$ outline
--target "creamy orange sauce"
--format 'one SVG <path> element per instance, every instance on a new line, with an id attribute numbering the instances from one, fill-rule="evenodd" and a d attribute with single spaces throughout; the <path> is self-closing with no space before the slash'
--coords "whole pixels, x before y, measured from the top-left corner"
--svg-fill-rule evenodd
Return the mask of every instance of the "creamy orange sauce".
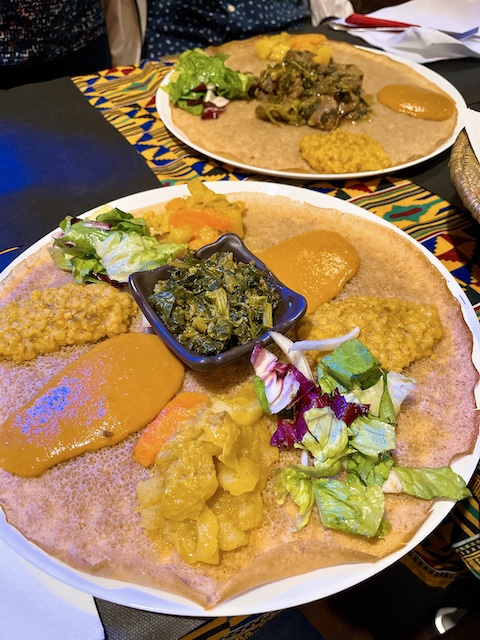
<path id="1" fill-rule="evenodd" d="M 0 466 L 7 471 L 25 477 L 37 476 L 56 464 L 89 451 L 95 451 L 105 446 L 114 445 L 152 421 L 163 407 L 180 390 L 184 377 L 184 367 L 158 338 L 151 334 L 128 333 L 113 337 L 100 343 L 68 365 L 37 393 L 34 398 L 6 420 L 0 428 Z"/>
<path id="2" fill-rule="evenodd" d="M 377 94 L 378 101 L 392 110 L 396 112 L 403 113 L 418 118 L 429 120 L 440 121 L 445 120 L 452 116 L 455 110 L 455 104 L 453 100 L 446 95 L 411 85 L 395 85 L 384 86 Z"/>
<path id="3" fill-rule="evenodd" d="M 344 238 L 339 233 L 323 230 L 316 230 L 297 236 L 263 251 L 257 255 L 276 276 L 280 281 L 306 298 L 308 304 L 307 313 L 313 313 L 319 305 L 332 299 L 342 290 L 346 282 L 353 277 L 359 265 L 359 257 L 355 248 Z"/>

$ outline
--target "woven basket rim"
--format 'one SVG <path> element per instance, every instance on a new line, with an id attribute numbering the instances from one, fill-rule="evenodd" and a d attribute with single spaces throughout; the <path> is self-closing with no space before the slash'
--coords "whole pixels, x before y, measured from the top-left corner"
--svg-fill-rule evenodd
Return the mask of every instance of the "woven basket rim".
<path id="1" fill-rule="evenodd" d="M 470 212 L 477 222 L 480 222 L 480 164 L 471 146 L 467 135 L 464 128 L 459 134 L 452 148 L 449 165 L 451 179 L 464 205 Z"/>

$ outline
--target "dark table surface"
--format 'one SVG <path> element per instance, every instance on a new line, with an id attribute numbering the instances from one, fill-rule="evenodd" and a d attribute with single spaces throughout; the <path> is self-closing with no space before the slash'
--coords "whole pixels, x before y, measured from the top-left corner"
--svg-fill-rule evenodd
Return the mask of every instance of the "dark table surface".
<path id="1" fill-rule="evenodd" d="M 0 196 L 2 223 L 0 246 L 0 270 L 31 244 L 52 230 L 65 215 L 79 214 L 103 203 L 129 194 L 157 187 L 159 183 L 144 160 L 117 130 L 106 122 L 101 113 L 92 107 L 68 78 L 28 85 L 0 92 Z M 448 150 L 431 160 L 396 174 L 411 180 L 454 205 L 463 206 L 451 182 L 448 165 L 450 151 Z M 472 58 L 441 61 L 426 65 L 452 83 L 464 97 L 469 107 L 480 110 L 480 61 Z M 357 44 L 363 43 L 349 35 L 328 30 L 325 24 L 318 29 L 329 37 Z M 16 251 L 1 253 L 15 243 L 19 245 Z"/>
<path id="2" fill-rule="evenodd" d="M 144 160 L 118 131 L 112 127 L 96 109 L 91 106 L 68 77 L 49 82 L 28 85 L 0 92 L 0 270 L 30 245 L 51 231 L 66 214 L 75 215 L 125 195 L 159 187 L 159 182 Z M 157 614 L 133 611 L 98 599 L 97 605 L 108 637 L 120 640 L 159 638 L 172 640 Z M 400 174 L 461 208 L 461 202 L 450 179 L 448 164 L 450 152 L 446 151 L 430 161 L 405 170 Z M 441 61 L 426 65 L 452 83 L 464 97 L 469 107 L 480 110 L 480 61 L 468 58 L 450 61 Z M 356 44 L 363 43 L 347 34 L 334 33 L 323 26 L 318 29 L 332 38 Z M 386 571 L 396 572 L 395 568 Z"/>

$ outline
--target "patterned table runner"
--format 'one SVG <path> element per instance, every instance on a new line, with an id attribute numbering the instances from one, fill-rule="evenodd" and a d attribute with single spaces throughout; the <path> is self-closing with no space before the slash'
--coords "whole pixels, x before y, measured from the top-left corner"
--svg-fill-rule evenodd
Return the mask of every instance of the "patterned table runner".
<path id="1" fill-rule="evenodd" d="M 480 244 L 478 223 L 467 212 L 458 210 L 445 201 L 406 179 L 387 175 L 364 180 L 328 181 L 305 181 L 281 180 L 255 173 L 246 173 L 231 166 L 222 164 L 201 155 L 172 136 L 158 117 L 155 104 L 155 94 L 162 80 L 172 67 L 172 63 L 144 61 L 139 66 L 118 68 L 102 72 L 98 75 L 73 78 L 75 83 L 92 105 L 101 111 L 104 116 L 137 150 L 157 177 L 161 186 L 183 183 L 200 176 L 206 181 L 233 180 L 279 181 L 304 187 L 345 200 L 349 200 L 394 224 L 423 244 L 452 272 L 480 317 Z"/>

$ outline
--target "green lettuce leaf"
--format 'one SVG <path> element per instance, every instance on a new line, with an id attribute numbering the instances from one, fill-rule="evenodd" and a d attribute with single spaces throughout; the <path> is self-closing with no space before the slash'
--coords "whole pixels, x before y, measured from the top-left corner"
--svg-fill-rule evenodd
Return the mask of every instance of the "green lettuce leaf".
<path id="1" fill-rule="evenodd" d="M 317 367 L 317 378 L 318 384 L 322 391 L 328 393 L 330 396 L 334 391 L 336 387 L 342 395 L 346 395 L 347 390 L 341 383 L 328 373 L 328 371 L 324 365 L 320 362 Z M 359 402 L 355 396 L 354 401 Z"/>
<path id="2" fill-rule="evenodd" d="M 140 217 L 136 218 L 131 214 L 123 211 L 117 208 L 113 208 L 107 205 L 97 210 L 95 221 L 113 224 L 116 231 L 134 232 L 143 235 L 148 236 L 149 234 L 148 228 L 145 220 Z"/>
<path id="3" fill-rule="evenodd" d="M 330 406 L 322 408 L 313 408 L 305 412 L 304 416 L 308 429 L 298 446 L 310 452 L 314 459 L 314 466 L 325 475 L 329 476 L 337 474 L 341 468 L 341 460 L 346 455 L 348 446 L 348 430 L 344 421 L 337 419 Z"/>
<path id="4" fill-rule="evenodd" d="M 395 410 L 391 396 L 389 392 L 388 386 L 387 373 L 383 372 L 381 377 L 382 387 L 383 385 L 382 394 L 380 400 L 378 417 L 383 421 L 391 424 L 395 424 L 397 423 Z"/>
<path id="5" fill-rule="evenodd" d="M 370 457 L 377 458 L 379 454 L 395 449 L 396 445 L 396 435 L 394 425 L 382 421 L 376 418 L 368 416 L 358 416 L 350 426 L 349 430 L 351 437 L 350 444 L 356 449 L 365 455 Z"/>
<path id="6" fill-rule="evenodd" d="M 169 96 L 172 103 L 185 110 L 197 115 L 201 114 L 203 110 L 203 104 L 192 104 L 192 102 L 203 100 L 204 92 L 194 90 L 201 85 L 213 85 L 215 94 L 230 99 L 248 99 L 248 92 L 254 81 L 254 77 L 233 70 L 225 65 L 226 55 L 220 54 L 209 56 L 202 49 L 196 48 L 182 52 L 175 64 L 173 73 L 170 82 L 162 87 Z"/>
<path id="7" fill-rule="evenodd" d="M 77 282 L 93 283 L 98 281 L 97 274 L 107 275 L 100 260 L 93 257 L 89 258 L 74 257 L 72 260 L 72 275 Z"/>
<path id="8" fill-rule="evenodd" d="M 369 486 L 382 486 L 387 479 L 394 462 L 392 456 L 388 453 L 383 453 L 379 454 L 378 458 L 373 458 L 365 455 L 359 452 L 353 452 L 346 460 L 346 469 L 357 476 L 363 483 Z"/>
<path id="9" fill-rule="evenodd" d="M 96 211 L 96 218 L 77 220 L 68 215 L 59 225 L 63 232 L 61 237 L 55 238 L 49 252 L 56 265 L 63 270 L 70 271 L 77 282 L 94 282 L 98 280 L 97 275 L 107 276 L 110 280 L 124 284 L 133 272 L 149 270 L 165 264 L 171 259 L 183 253 L 188 246 L 184 244 L 165 244 L 158 242 L 154 236 L 150 236 L 144 218 L 136 218 L 131 214 L 109 206 L 105 206 Z"/>
<path id="10" fill-rule="evenodd" d="M 330 354 L 322 358 L 321 362 L 331 376 L 340 382 L 348 391 L 358 387 L 365 389 L 376 383 L 379 379 L 382 373 L 380 363 L 360 340 L 356 339 L 352 339 L 345 342 L 338 347 Z"/>
<path id="11" fill-rule="evenodd" d="M 185 245 L 160 243 L 152 236 L 144 236 L 133 233 L 128 233 L 120 231 L 113 231 L 101 240 L 94 238 L 92 242 L 95 250 L 101 261 L 109 278 L 117 282 L 126 283 L 133 272 L 150 270 L 165 264 L 182 253 L 186 249 Z"/>
<path id="12" fill-rule="evenodd" d="M 365 486 L 358 482 L 345 482 L 332 478 L 320 478 L 312 481 L 316 501 L 321 521 L 323 526 L 351 534 L 363 535 L 369 538 L 376 536 L 383 519 L 384 509 L 384 496 L 380 486 Z"/>
<path id="13" fill-rule="evenodd" d="M 407 494 L 428 500 L 438 497 L 448 498 L 452 500 L 461 500 L 471 495 L 470 491 L 467 487 L 463 478 L 454 472 L 452 468 L 448 466 L 437 468 L 408 468 L 395 466 L 394 469 L 400 479 L 402 486 L 402 491 Z"/>
<path id="14" fill-rule="evenodd" d="M 389 371 L 386 375 L 388 393 L 395 416 L 398 416 L 404 399 L 416 388 L 417 384 L 415 380 L 393 371 Z M 384 377 L 382 376 L 374 385 L 366 389 L 355 389 L 355 395 L 360 403 L 369 405 L 369 411 L 372 415 L 386 419 L 379 414 L 381 414 L 381 402 L 383 394 L 386 393 L 384 385 Z"/>
<path id="15" fill-rule="evenodd" d="M 62 270 L 67 271 L 72 271 L 72 255 L 68 254 L 65 250 L 57 246 L 53 246 L 48 248 L 49 253 L 56 266 Z M 100 266 L 102 265 L 97 261 Z"/>
<path id="16" fill-rule="evenodd" d="M 270 414 L 270 409 L 268 400 L 266 396 L 265 389 L 265 385 L 263 381 L 259 376 L 255 375 L 253 380 L 254 388 L 256 395 L 262 409 L 266 414 Z"/>
<path id="17" fill-rule="evenodd" d="M 276 471 L 274 479 L 274 490 L 277 503 L 280 505 L 284 504 L 288 497 L 296 504 L 299 510 L 299 515 L 296 522 L 296 529 L 300 530 L 308 524 L 315 499 L 312 481 L 312 470 L 308 467 L 304 467 L 300 465 L 293 465 Z"/>
<path id="18" fill-rule="evenodd" d="M 109 233 L 105 229 L 90 227 L 88 224 L 89 220 L 73 222 L 71 217 L 68 215 L 60 225 L 63 230 L 63 234 L 61 238 L 55 238 L 54 242 L 54 246 L 59 247 L 68 255 L 84 257 L 93 256 L 94 252 L 92 243 L 95 238 L 101 240 Z"/>
<path id="19" fill-rule="evenodd" d="M 395 416 L 399 414 L 402 404 L 406 397 L 412 393 L 415 390 L 417 383 L 414 379 L 393 371 L 389 371 L 387 375 L 388 389 L 395 413 Z"/>

